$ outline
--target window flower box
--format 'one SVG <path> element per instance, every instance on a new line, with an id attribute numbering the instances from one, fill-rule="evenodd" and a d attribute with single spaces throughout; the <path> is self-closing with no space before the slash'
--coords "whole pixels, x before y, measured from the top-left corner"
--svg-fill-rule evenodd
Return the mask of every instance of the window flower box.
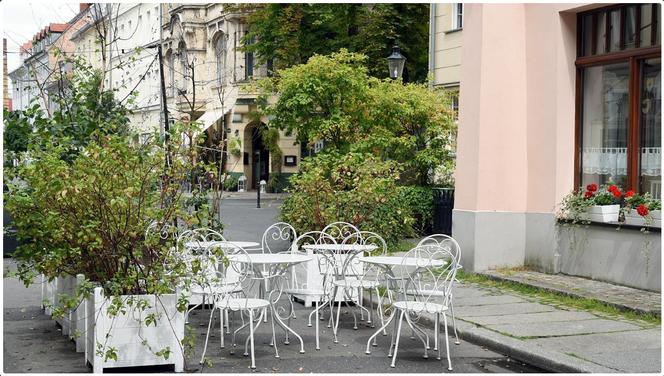
<path id="1" fill-rule="evenodd" d="M 184 312 L 179 312 L 177 308 L 178 294 L 168 294 L 160 295 L 158 300 L 155 295 L 124 295 L 120 297 L 124 302 L 131 298 L 147 301 L 148 308 L 141 310 L 134 308 L 128 310 L 124 313 L 118 312 L 116 316 L 109 314 L 109 308 L 112 304 L 111 300 L 103 296 L 103 288 L 97 287 L 92 295 L 85 300 L 86 336 L 85 357 L 86 361 L 92 365 L 94 373 L 102 373 L 104 368 L 110 368 L 173 364 L 176 372 L 183 372 L 184 358 L 181 348 L 181 342 L 184 337 Z M 105 356 L 107 349 L 116 349 L 116 360 Z M 168 347 L 170 351 L 167 356 L 155 354 Z M 154 315 L 156 321 L 148 323 L 145 321 L 148 315 Z"/>
<path id="2" fill-rule="evenodd" d="M 646 215 L 646 217 L 639 215 L 635 210 L 631 210 L 625 213 L 625 225 L 630 225 L 639 226 L 646 227 L 644 226 L 661 228 L 661 210 L 653 210 L 649 212 L 650 220 Z"/>
<path id="3" fill-rule="evenodd" d="M 603 222 L 607 223 L 612 222 L 618 222 L 620 210 L 620 205 L 616 204 L 612 205 L 594 205 L 588 208 L 585 217 L 587 220 L 595 222 Z"/>

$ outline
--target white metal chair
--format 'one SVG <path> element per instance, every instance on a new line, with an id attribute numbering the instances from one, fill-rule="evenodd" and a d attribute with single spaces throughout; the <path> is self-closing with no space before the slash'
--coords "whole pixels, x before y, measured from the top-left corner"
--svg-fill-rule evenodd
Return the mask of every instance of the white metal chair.
<path id="1" fill-rule="evenodd" d="M 200 258 L 200 268 L 209 272 L 197 274 L 200 276 L 196 284 L 205 285 L 212 291 L 213 305 L 210 315 L 204 348 L 200 363 L 204 362 L 215 310 L 219 310 L 221 347 L 224 348 L 224 320 L 227 316 L 227 310 L 247 312 L 249 317 L 247 322 L 235 331 L 236 332 L 249 325 L 249 335 L 245 343 L 245 355 L 251 355 L 251 368 L 255 370 L 254 343 L 254 333 L 262 321 L 262 317 L 266 312 L 265 308 L 269 306 L 269 302 L 264 299 L 237 296 L 237 291 L 249 291 L 252 287 L 247 285 L 247 281 L 252 281 L 251 277 L 253 270 L 248 253 L 240 247 L 231 248 L 225 252 L 221 247 L 213 247 L 207 250 L 206 255 Z M 234 257 L 233 263 L 228 260 L 230 256 Z M 233 346 L 235 346 L 235 333 L 233 337 Z"/>
<path id="2" fill-rule="evenodd" d="M 345 239 L 351 235 L 359 233 L 360 231 L 356 226 L 350 223 L 346 222 L 338 221 L 340 222 L 334 222 L 324 227 L 322 231 L 327 234 L 334 238 L 337 243 L 341 243 Z"/>
<path id="3" fill-rule="evenodd" d="M 364 320 L 364 312 L 366 311 L 368 318 L 367 322 L 372 328 L 375 327 L 373 320 L 373 292 L 380 300 L 380 294 L 378 288 L 381 285 L 378 279 L 379 273 L 378 266 L 370 264 L 365 264 L 359 261 L 359 257 L 363 256 L 368 253 L 374 256 L 384 256 L 387 252 L 387 246 L 385 240 L 379 235 L 375 233 L 366 231 L 360 231 L 345 238 L 342 244 L 372 245 L 376 247 L 373 251 L 368 252 L 362 251 L 353 251 L 337 256 L 344 258 L 333 282 L 334 289 L 333 296 L 336 296 L 339 289 L 343 289 L 343 294 L 347 301 L 354 301 L 356 305 L 360 308 L 360 320 Z M 333 329 L 334 339 L 335 343 L 338 342 L 337 335 L 341 310 L 339 305 L 337 311 L 336 321 Z M 367 310 L 363 305 L 363 291 L 368 289 L 369 293 L 370 306 Z M 357 330 L 357 318 L 353 309 L 351 311 L 353 315 L 354 325 L 353 329 Z M 382 304 L 379 304 L 379 310 L 382 310 Z M 382 312 L 378 316 L 383 319 Z"/>
<path id="4" fill-rule="evenodd" d="M 262 253 L 278 253 L 288 251 L 293 243 L 297 238 L 297 233 L 293 226 L 285 222 L 278 222 L 268 227 L 262 235 L 261 246 Z"/>
<path id="5" fill-rule="evenodd" d="M 320 350 L 319 329 L 319 313 L 326 305 L 330 304 L 330 299 L 331 281 L 333 276 L 334 268 L 333 261 L 323 254 L 316 254 L 311 262 L 315 264 L 315 270 L 317 270 L 322 280 L 322 284 L 314 283 L 310 283 L 306 278 L 309 267 L 308 263 L 298 264 L 291 267 L 284 280 L 285 285 L 283 291 L 289 297 L 290 311 L 288 315 L 289 325 L 291 318 L 295 318 L 294 312 L 293 301 L 294 296 L 298 296 L 311 297 L 315 306 L 314 310 L 308 315 L 308 326 L 312 327 L 312 316 L 315 314 L 316 350 Z M 309 255 L 303 246 L 308 245 L 333 244 L 335 243 L 334 239 L 328 234 L 318 231 L 312 231 L 300 235 L 293 243 L 289 252 L 295 255 Z M 332 309 L 330 305 L 330 317 L 332 317 Z M 288 341 L 288 331 L 286 334 L 286 341 Z"/>
<path id="6" fill-rule="evenodd" d="M 456 260 L 457 269 L 462 269 L 460 248 L 453 238 L 444 234 L 435 234 L 423 238 L 418 244 L 419 247 L 439 247 L 450 251 L 454 256 Z M 460 343 L 457 330 L 455 318 L 454 307 L 453 290 L 450 290 L 449 305 L 453 324 L 453 328 L 455 336 L 455 344 L 459 345 Z M 433 294 L 437 293 L 442 294 L 443 292 L 432 291 Z M 454 281 L 458 283 L 458 280 Z"/>
<path id="7" fill-rule="evenodd" d="M 399 270 L 400 275 L 397 279 L 401 293 L 398 300 L 393 303 L 394 310 L 393 315 L 399 315 L 398 321 L 395 322 L 396 333 L 393 331 L 389 354 L 392 358 L 391 367 L 395 367 L 395 364 L 399 346 L 402 323 L 404 319 L 411 325 L 416 325 L 419 318 L 424 313 L 435 314 L 434 333 L 435 344 L 433 349 L 438 350 L 437 360 L 441 358 L 438 343 L 440 324 L 440 316 L 442 315 L 445 334 L 446 351 L 448 363 L 448 370 L 452 372 L 447 325 L 447 318 L 446 314 L 449 308 L 449 301 L 458 268 L 456 264 L 455 251 L 438 247 L 415 247 L 406 254 Z M 458 244 L 452 239 L 453 244 L 458 248 Z M 409 291 L 415 291 L 414 294 L 404 293 Z M 427 357 L 427 350 L 425 346 L 425 357 Z M 394 348 L 393 356 L 391 353 L 392 347 Z M 369 350 L 369 344 L 367 344 L 367 353 Z"/>

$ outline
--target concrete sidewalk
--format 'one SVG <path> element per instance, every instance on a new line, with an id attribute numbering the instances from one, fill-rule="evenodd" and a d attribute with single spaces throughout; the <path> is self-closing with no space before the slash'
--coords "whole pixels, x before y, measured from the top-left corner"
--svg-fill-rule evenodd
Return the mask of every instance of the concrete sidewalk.
<path id="1" fill-rule="evenodd" d="M 571 309 L 532 297 L 469 283 L 460 283 L 454 293 L 455 310 L 459 332 L 461 338 L 503 353 L 514 358 L 550 371 L 563 372 L 661 372 L 661 326 L 645 322 L 627 320 L 621 317 L 609 317 L 602 314 Z"/>

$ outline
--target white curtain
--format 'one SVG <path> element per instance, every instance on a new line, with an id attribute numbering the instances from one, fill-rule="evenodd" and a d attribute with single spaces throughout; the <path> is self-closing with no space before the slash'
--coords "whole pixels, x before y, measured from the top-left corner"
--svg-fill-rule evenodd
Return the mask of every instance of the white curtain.
<path id="1" fill-rule="evenodd" d="M 642 147 L 641 150 L 641 174 L 649 176 L 661 176 L 661 147 Z"/>
<path id="2" fill-rule="evenodd" d="M 583 147 L 582 159 L 583 173 L 586 174 L 594 174 L 618 176 L 619 175 L 627 175 L 627 148 L 591 147 Z"/>

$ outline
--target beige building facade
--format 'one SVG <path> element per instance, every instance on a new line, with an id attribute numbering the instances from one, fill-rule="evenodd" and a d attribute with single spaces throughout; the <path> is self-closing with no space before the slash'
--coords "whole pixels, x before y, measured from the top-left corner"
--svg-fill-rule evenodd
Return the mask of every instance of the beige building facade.
<path id="1" fill-rule="evenodd" d="M 461 61 L 461 52 L 463 28 L 463 9 L 464 5 L 461 3 L 432 3 L 430 6 L 430 54 L 429 60 L 431 77 L 434 87 L 458 90 L 460 85 Z"/>
<path id="2" fill-rule="evenodd" d="M 252 85 L 255 79 L 266 77 L 269 73 L 267 64 L 259 65 L 251 54 L 242 51 L 242 39 L 247 32 L 245 20 L 247 13 L 226 9 L 224 4 L 163 4 L 162 46 L 166 68 L 166 95 L 170 118 L 196 120 L 206 135 L 205 147 L 213 154 L 219 152 L 223 137 L 227 140 L 228 148 L 226 163 L 229 172 L 236 177 L 245 176 L 247 189 L 255 189 L 261 180 L 268 182 L 272 179 L 273 188 L 278 190 L 284 185 L 286 177 L 298 171 L 301 154 L 299 145 L 295 143 L 295 135 L 288 136 L 281 131 L 278 143 L 283 155 L 277 159 L 269 153 L 269 146 L 264 142 L 261 128 L 270 120 L 265 117 L 258 119 L 253 116 L 257 108 L 256 100 L 258 95 Z"/>

